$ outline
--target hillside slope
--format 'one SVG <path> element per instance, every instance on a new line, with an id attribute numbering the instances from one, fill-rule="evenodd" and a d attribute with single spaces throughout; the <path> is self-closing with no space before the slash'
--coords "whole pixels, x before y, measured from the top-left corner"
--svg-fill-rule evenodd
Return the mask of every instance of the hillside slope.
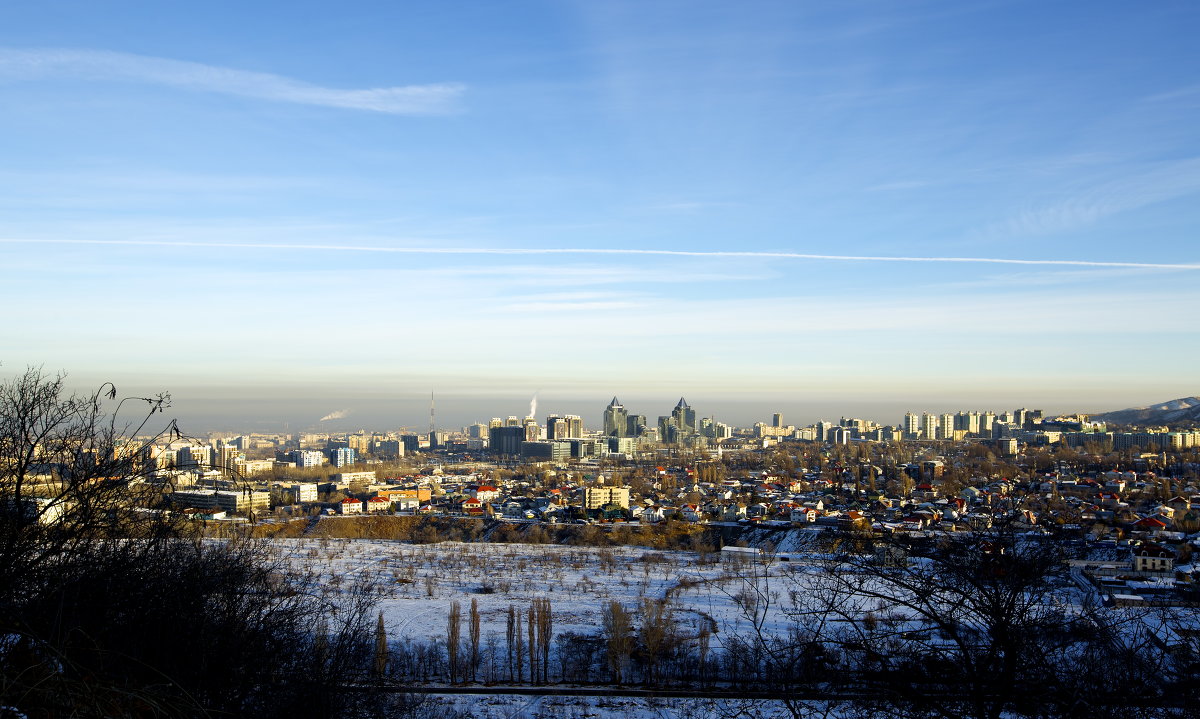
<path id="1" fill-rule="evenodd" d="M 1093 420 L 1119 424 L 1163 424 L 1175 422 L 1200 421 L 1200 397 L 1192 396 L 1145 407 L 1129 408 L 1090 416 Z"/>

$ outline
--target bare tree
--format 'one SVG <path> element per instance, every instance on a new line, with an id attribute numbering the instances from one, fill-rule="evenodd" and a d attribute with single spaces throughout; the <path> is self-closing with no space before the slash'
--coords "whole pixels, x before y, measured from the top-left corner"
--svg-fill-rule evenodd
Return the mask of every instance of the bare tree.
<path id="1" fill-rule="evenodd" d="M 477 673 L 480 662 L 481 620 L 477 599 L 472 597 L 470 608 L 468 634 L 470 651 L 469 664 L 471 681 L 476 681 Z"/>
<path id="2" fill-rule="evenodd" d="M 530 681 L 534 683 L 538 682 L 539 678 L 537 653 L 538 645 L 536 638 L 537 624 L 535 610 L 532 602 L 527 613 L 526 626 L 528 637 L 528 658 Z"/>
<path id="3" fill-rule="evenodd" d="M 381 680 L 387 676 L 389 649 L 382 611 L 379 611 L 375 633 L 375 646 L 373 667 L 373 671 L 376 678 Z"/>
<path id="4" fill-rule="evenodd" d="M 548 669 L 552 632 L 552 613 L 550 600 L 546 598 L 535 598 L 531 607 L 536 624 L 537 643 L 541 661 L 541 683 L 548 683 Z"/>
<path id="5" fill-rule="evenodd" d="M 516 682 L 524 682 L 524 672 L 523 668 L 525 659 L 525 644 L 524 635 L 522 629 L 522 613 L 514 606 L 510 604 L 510 614 L 513 618 L 512 626 L 515 643 L 513 646 L 514 652 L 513 652 L 517 674 Z"/>
<path id="6" fill-rule="evenodd" d="M 460 603 L 456 600 L 451 603 L 447 622 L 446 645 L 449 679 L 451 683 L 456 683 L 460 676 L 460 663 L 459 656 L 461 641 L 461 624 L 462 616 Z"/>
<path id="7" fill-rule="evenodd" d="M 607 663 L 613 683 L 621 684 L 624 680 L 634 645 L 632 620 L 629 612 L 618 601 L 611 601 L 602 608 L 601 616 L 603 633 L 606 641 L 606 653 Z"/>
<path id="8" fill-rule="evenodd" d="M 668 600 L 643 598 L 641 604 L 641 620 L 638 634 L 644 661 L 647 682 L 653 685 L 659 684 L 662 679 L 660 668 L 665 655 L 672 649 L 676 638 L 673 611 Z"/>
<path id="9" fill-rule="evenodd" d="M 1003 522 L 985 531 L 953 533 L 916 540 L 880 542 L 873 553 L 847 543 L 847 551 L 828 563 L 814 592 L 825 604 L 805 616 L 839 619 L 822 626 L 817 639 L 843 653 L 865 682 L 859 688 L 888 699 L 890 712 L 989 719 L 1015 715 L 1031 716 L 1097 714 L 1101 707 L 1128 704 L 1112 690 L 1121 682 L 1103 667 L 1119 662 L 1133 676 L 1144 674 L 1130 660 L 1110 616 L 1091 604 L 1070 603 L 1061 587 L 1066 568 L 1062 545 L 1014 533 L 1011 523 Z"/>
<path id="10" fill-rule="evenodd" d="M 329 588 L 291 570 L 262 545 L 237 535 L 206 542 L 176 513 L 162 512 L 161 497 L 171 487 L 154 482 L 153 442 L 183 435 L 172 421 L 159 430 L 146 429 L 168 403 L 168 396 L 119 400 L 111 384 L 90 395 L 68 395 L 63 378 L 32 369 L 0 385 L 0 706 L 20 716 L 284 716 L 302 706 L 307 716 L 355 716 L 368 702 L 367 693 L 338 699 L 334 684 L 371 674 L 370 614 L 376 597 L 370 579 Z M 188 647 L 181 651 L 178 633 L 163 628 L 188 627 Z M 146 411 L 125 422 L 121 410 L 141 404 Z"/>

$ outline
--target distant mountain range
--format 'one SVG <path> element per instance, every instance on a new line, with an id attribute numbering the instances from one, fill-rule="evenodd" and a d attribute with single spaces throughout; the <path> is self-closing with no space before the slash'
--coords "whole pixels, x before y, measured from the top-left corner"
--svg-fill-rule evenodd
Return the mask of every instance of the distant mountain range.
<path id="1" fill-rule="evenodd" d="M 1129 408 L 1089 416 L 1094 421 L 1102 421 L 1115 424 L 1164 424 L 1174 422 L 1200 421 L 1200 397 L 1194 396 L 1177 399 L 1147 407 Z"/>

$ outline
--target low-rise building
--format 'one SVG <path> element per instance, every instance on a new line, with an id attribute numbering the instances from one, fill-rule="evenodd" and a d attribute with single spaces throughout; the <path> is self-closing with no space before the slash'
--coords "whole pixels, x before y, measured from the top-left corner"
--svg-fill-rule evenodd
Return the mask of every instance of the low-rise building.
<path id="1" fill-rule="evenodd" d="M 629 509 L 629 487 L 586 487 L 585 491 L 584 504 L 586 510 L 594 510 L 609 505 L 615 505 L 625 509 Z"/>

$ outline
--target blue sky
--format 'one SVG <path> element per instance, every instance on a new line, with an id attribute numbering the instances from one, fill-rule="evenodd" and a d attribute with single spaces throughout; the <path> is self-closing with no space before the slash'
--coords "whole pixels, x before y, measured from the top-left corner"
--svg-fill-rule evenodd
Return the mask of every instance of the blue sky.
<path id="1" fill-rule="evenodd" d="M 11 309 L 0 337 L 3 372 L 34 364 L 67 371 L 82 385 L 113 378 L 124 388 L 172 390 L 179 414 L 209 424 L 278 415 L 299 426 L 334 409 L 350 409 L 349 424 L 418 424 L 431 387 L 445 397 L 448 425 L 522 412 L 535 392 L 543 410 L 583 413 L 592 424 L 614 393 L 632 410 L 656 417 L 684 394 L 700 413 L 747 424 L 781 409 L 799 423 L 851 413 L 895 422 L 900 411 L 1029 407 L 1098 411 L 1198 394 L 1200 228 L 1200 7 L 1192 2 L 837 2 L 186 3 L 48 2 L 0 6 L 0 296 Z M 858 259 L 864 258 L 1022 259 L 1036 264 Z"/>

